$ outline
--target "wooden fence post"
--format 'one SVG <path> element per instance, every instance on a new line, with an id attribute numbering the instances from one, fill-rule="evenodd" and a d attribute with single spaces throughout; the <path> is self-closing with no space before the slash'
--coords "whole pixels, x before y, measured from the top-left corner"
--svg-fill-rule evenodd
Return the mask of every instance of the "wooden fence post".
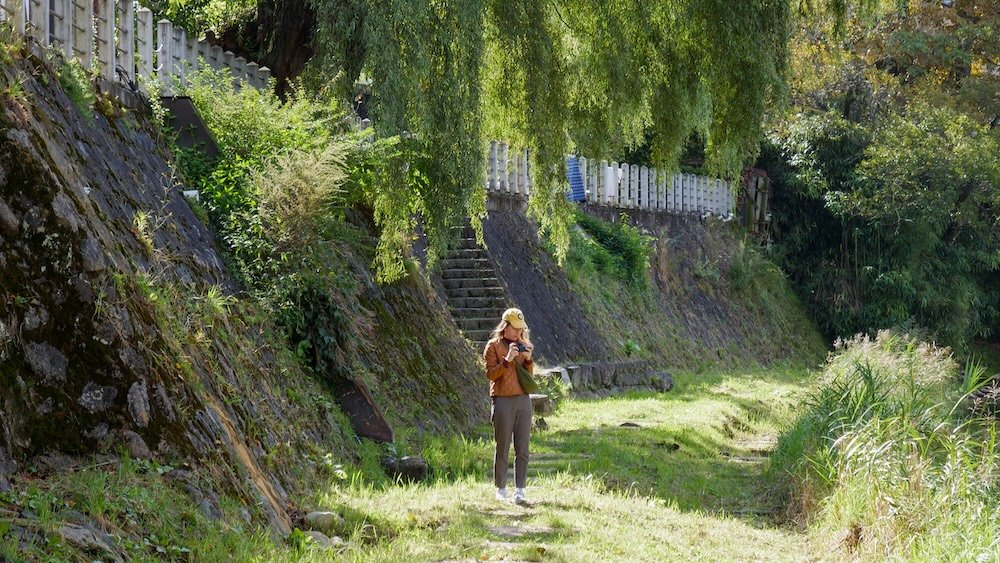
<path id="1" fill-rule="evenodd" d="M 499 146 L 498 159 L 498 191 L 505 192 L 509 191 L 509 187 L 507 183 L 508 177 L 507 173 L 508 163 L 508 144 L 501 142 Z"/>
<path id="2" fill-rule="evenodd" d="M 488 161 L 487 188 L 488 191 L 498 191 L 499 187 L 498 176 L 498 142 L 495 140 L 491 140 Z"/>
<path id="3" fill-rule="evenodd" d="M 5 7 L 7 8 L 7 12 L 12 21 L 12 25 L 14 29 L 19 35 L 23 36 L 26 32 L 27 22 L 25 17 L 24 2 L 28 0 L 7 0 Z"/>
<path id="4" fill-rule="evenodd" d="M 49 27 L 50 5 L 49 0 L 27 0 L 28 12 L 29 34 L 39 43 L 43 46 L 49 46 Z"/>
<path id="5" fill-rule="evenodd" d="M 71 0 L 53 0 L 54 5 L 52 14 L 53 26 L 50 32 L 53 42 L 58 44 L 67 60 L 73 57 L 72 32 L 72 18 L 73 6 Z"/>
<path id="6" fill-rule="evenodd" d="M 593 192 L 592 202 L 596 204 L 600 202 L 600 177 L 598 163 L 594 162 L 591 162 L 588 167 L 589 179 L 589 184 Z"/>
<path id="7" fill-rule="evenodd" d="M 232 72 L 236 83 L 236 88 L 240 88 L 245 81 L 246 77 L 246 59 L 243 57 L 236 57 L 233 62 Z"/>
<path id="8" fill-rule="evenodd" d="M 162 86 L 162 90 L 164 94 L 169 94 L 171 90 L 171 78 L 173 75 L 173 32 L 172 23 L 168 20 L 163 19 L 157 22 L 157 64 L 155 69 Z"/>
<path id="9" fill-rule="evenodd" d="M 656 185 L 657 171 L 655 167 L 648 167 L 647 172 L 647 195 L 648 193 L 647 209 L 653 210 L 655 211 L 657 207 L 657 189 Z"/>
<path id="10" fill-rule="evenodd" d="M 533 188 L 531 170 L 532 168 L 530 156 L 530 152 L 527 148 L 523 149 L 525 157 L 525 168 L 526 188 L 525 195 L 530 196 Z"/>
<path id="11" fill-rule="evenodd" d="M 138 83 L 135 61 L 136 37 L 135 5 L 132 0 L 118 0 L 117 6 L 118 10 L 118 36 L 117 59 L 127 74 L 127 78 Z"/>
<path id="12" fill-rule="evenodd" d="M 613 183 L 610 188 L 609 199 L 610 204 L 614 206 L 620 206 L 622 201 L 623 189 L 623 182 L 625 182 L 627 177 L 624 166 L 615 161 L 612 161 L 611 166 L 613 170 Z"/>
<path id="13" fill-rule="evenodd" d="M 633 208 L 637 207 L 638 194 L 639 188 L 639 169 L 638 165 L 633 164 L 628 166 L 629 172 L 629 185 L 628 207 Z"/>
<path id="14" fill-rule="evenodd" d="M 185 70 L 185 84 L 190 85 L 190 81 L 187 77 L 198 70 L 200 68 L 199 57 L 199 46 L 196 37 L 189 35 L 185 32 L 184 42 L 185 48 L 184 47 L 185 56 L 184 60 Z"/>
<path id="15" fill-rule="evenodd" d="M 516 183 L 517 179 L 517 152 L 516 148 L 512 150 L 512 147 L 508 146 L 507 171 L 507 181 L 508 193 L 517 194 L 517 188 Z"/>
<path id="16" fill-rule="evenodd" d="M 208 60 L 212 68 L 217 71 L 223 69 L 223 51 L 221 47 L 217 46 L 210 46 Z"/>
<path id="17" fill-rule="evenodd" d="M 115 10 L 111 0 L 96 0 L 95 4 L 97 9 L 95 21 L 96 25 L 96 39 L 98 67 L 99 74 L 105 79 L 112 82 L 115 80 Z"/>
<path id="18" fill-rule="evenodd" d="M 154 48 L 152 11 L 144 7 L 138 10 L 136 14 L 136 25 L 137 77 L 147 82 L 151 79 L 154 67 L 153 53 Z"/>
<path id="19" fill-rule="evenodd" d="M 94 6 L 92 1 L 86 0 L 73 0 L 72 19 L 73 33 L 72 42 L 74 52 L 85 68 L 90 69 L 94 67 L 94 38 L 93 34 L 94 16 Z"/>
<path id="20" fill-rule="evenodd" d="M 636 206 L 645 209 L 649 209 L 648 201 L 649 195 L 648 185 L 649 187 L 649 169 L 645 166 L 638 167 L 639 179 L 639 187 L 636 199 Z"/>
<path id="21" fill-rule="evenodd" d="M 526 147 L 521 150 L 521 168 L 518 170 L 521 175 L 521 191 L 526 197 L 531 191 L 531 174 L 528 173 L 528 169 L 531 165 L 528 159 L 528 148 Z"/>

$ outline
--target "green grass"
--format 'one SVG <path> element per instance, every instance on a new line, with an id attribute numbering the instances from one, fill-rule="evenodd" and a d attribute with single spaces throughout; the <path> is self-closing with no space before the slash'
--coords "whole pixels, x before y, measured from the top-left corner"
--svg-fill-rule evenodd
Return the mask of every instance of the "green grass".
<path id="1" fill-rule="evenodd" d="M 798 399 L 805 394 L 809 376 L 800 370 L 775 370 L 724 374 L 678 376 L 676 389 L 667 394 L 635 393 L 602 400 L 568 400 L 555 416 L 548 417 L 549 429 L 532 435 L 533 469 L 529 469 L 529 495 L 533 506 L 526 508 L 496 503 L 490 477 L 492 446 L 489 438 L 432 440 L 423 450 L 437 471 L 430 485 L 374 486 L 357 480 L 334 487 L 312 500 L 316 506 L 342 511 L 347 521 L 343 558 L 361 561 L 433 560 L 459 558 L 558 561 L 699 559 L 704 560 L 799 560 L 808 548 L 804 535 L 779 524 L 784 513 L 771 496 L 773 488 L 763 477 L 764 457 L 782 427 L 793 417 Z M 496 531 L 503 525 L 524 532 L 519 537 L 505 537 Z M 323 552 L 305 551 L 305 560 L 323 560 Z M 621 423 L 635 423 L 638 427 L 620 427 Z"/>
<path id="2" fill-rule="evenodd" d="M 97 463 L 63 472 L 47 479 L 15 479 L 13 491 L 0 494 L 0 559 L 7 561 L 43 561 L 94 560 L 59 537 L 59 528 L 70 523 L 81 524 L 81 516 L 93 526 L 101 528 L 115 538 L 115 543 L 128 557 L 137 560 L 191 559 L 196 560 L 249 560 L 262 549 L 273 549 L 269 535 L 263 530 L 248 526 L 241 520 L 237 503 L 222 497 L 223 522 L 206 517 L 180 487 L 169 483 L 160 474 L 171 468 L 148 462 L 124 459 L 110 462 Z M 13 530 L 18 527 L 30 530 L 29 539 L 22 544 Z"/>
<path id="3" fill-rule="evenodd" d="M 14 492 L 2 497 L 4 509 L 22 511 L 32 500 L 41 535 L 23 558 L 92 560 L 59 540 L 55 530 L 77 510 L 101 525 L 134 560 L 215 559 L 250 561 L 326 561 L 334 557 L 350 561 L 429 561 L 447 559 L 513 559 L 534 561 L 799 560 L 811 551 L 806 534 L 782 524 L 783 508 L 775 503 L 772 486 L 764 472 L 765 457 L 780 430 L 795 416 L 797 403 L 805 395 L 811 376 L 803 370 L 780 370 L 677 375 L 675 389 L 668 393 L 633 393 L 601 400 L 567 399 L 556 414 L 546 418 L 550 429 L 533 433 L 528 508 L 494 501 L 491 472 L 492 444 L 487 427 L 470 437 L 411 437 L 408 447 L 429 459 L 434 471 L 428 483 L 402 486 L 377 477 L 370 463 L 379 454 L 373 446 L 362 446 L 362 460 L 296 504 L 302 510 L 335 510 L 346 518 L 339 534 L 347 542 L 334 552 L 316 545 L 299 532 L 281 542 L 244 523 L 234 502 L 227 502 L 221 523 L 207 519 L 177 485 L 159 475 L 169 469 L 149 462 L 126 462 L 82 469 L 45 480 L 17 480 Z M 9 533 L 0 543 L 0 553 L 16 553 Z"/>
<path id="4" fill-rule="evenodd" d="M 1000 558 L 1000 501 L 996 486 L 1000 472 L 1000 452 L 996 418 L 978 418 L 964 397 L 984 381 L 983 371 L 967 373 L 963 381 L 950 351 L 885 331 L 874 338 L 857 337 L 845 343 L 828 364 L 819 387 L 807 400 L 807 410 L 782 440 L 772 460 L 774 476 L 787 476 L 790 498 L 818 542 L 835 545 L 841 554 L 865 560 L 929 560 L 994 561 Z"/>

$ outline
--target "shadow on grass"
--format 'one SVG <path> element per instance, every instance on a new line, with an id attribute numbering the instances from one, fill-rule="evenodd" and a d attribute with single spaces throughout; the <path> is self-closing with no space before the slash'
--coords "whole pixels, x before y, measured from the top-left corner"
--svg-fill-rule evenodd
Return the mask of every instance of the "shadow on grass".
<path id="1" fill-rule="evenodd" d="M 608 425 L 560 430 L 556 424 L 552 430 L 532 434 L 533 451 L 559 452 L 560 463 L 545 467 L 547 471 L 599 478 L 609 489 L 658 497 L 682 510 L 729 514 L 754 518 L 763 517 L 771 523 L 779 522 L 784 512 L 765 470 L 769 446 L 778 437 L 764 429 L 779 426 L 782 412 L 787 412 L 794 400 L 789 397 L 775 399 L 759 390 L 762 384 L 775 384 L 786 388 L 804 390 L 806 383 L 801 371 L 762 371 L 736 377 L 719 375 L 680 377 L 676 389 L 666 394 L 630 393 L 613 397 L 616 402 L 646 401 L 653 397 L 680 408 L 698 409 L 697 401 L 707 401 L 705 408 L 712 422 L 701 426 L 687 424 L 659 425 L 654 421 L 633 426 Z M 585 401 L 598 409 L 602 400 Z M 752 379 L 753 385 L 746 385 L 747 379 Z M 727 405 L 720 409 L 718 400 Z"/>

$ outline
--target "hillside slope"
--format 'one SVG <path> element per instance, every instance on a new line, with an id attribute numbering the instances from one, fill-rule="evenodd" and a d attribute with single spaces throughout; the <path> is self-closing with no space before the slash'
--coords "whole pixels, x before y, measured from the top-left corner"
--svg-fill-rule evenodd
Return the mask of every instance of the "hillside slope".
<path id="1" fill-rule="evenodd" d="M 714 366 L 727 367 L 771 364 L 781 362 L 816 364 L 822 360 L 827 347 L 780 271 L 756 250 L 741 241 L 738 230 L 729 224 L 632 210 L 624 215 L 650 237 L 649 277 L 645 287 L 633 287 L 615 275 L 595 269 L 579 256 L 571 253 L 566 269 L 559 268 L 537 236 L 538 226 L 527 217 L 515 199 L 491 196 L 491 210 L 483 228 L 490 255 L 512 301 L 526 311 L 541 358 L 547 363 L 588 363 L 612 360 L 644 360 L 651 369 L 700 370 Z M 610 223 L 621 222 L 614 209 L 586 205 L 581 211 Z M 580 243 L 591 238 L 579 227 L 574 234 Z"/>
<path id="2" fill-rule="evenodd" d="M 235 497 L 257 518 L 281 534 L 292 530 L 299 504 L 324 470 L 357 460 L 356 439 L 328 380 L 307 371 L 266 314 L 240 296 L 209 231 L 182 196 L 163 141 L 146 117 L 121 111 L 111 99 L 98 95 L 95 112 L 79 99 L 71 99 L 60 84 L 74 81 L 69 69 L 14 49 L 0 66 L 2 84 L 19 83 L 24 93 L 2 99 L 0 118 L 0 403 L 3 437 L 0 447 L 0 490 L 18 475 L 59 473 L 122 449 L 134 458 L 152 458 L 168 467 L 184 467 L 185 491 L 219 491 Z M 346 360 L 353 376 L 366 383 L 390 424 L 459 433 L 485 421 L 488 411 L 475 355 L 454 328 L 426 282 L 418 274 L 391 286 L 377 286 L 363 256 L 350 259 L 352 314 L 356 355 Z M 69 85 L 87 91 L 89 83 Z"/>

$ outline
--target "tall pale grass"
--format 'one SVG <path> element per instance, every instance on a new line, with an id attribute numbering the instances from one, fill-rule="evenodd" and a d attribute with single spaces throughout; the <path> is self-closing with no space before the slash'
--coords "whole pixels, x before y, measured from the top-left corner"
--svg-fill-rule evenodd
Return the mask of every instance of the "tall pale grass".
<path id="1" fill-rule="evenodd" d="M 772 469 L 785 473 L 796 512 L 820 535 L 838 543 L 836 547 L 860 558 L 936 560 L 997 560 L 1000 556 L 1000 478 L 1000 449 L 997 444 L 996 421 L 969 417 L 962 405 L 964 396 L 987 381 L 981 370 L 969 369 L 963 383 L 958 365 L 948 351 L 899 334 L 881 332 L 874 339 L 861 336 L 840 344 L 821 377 L 821 388 L 811 397 L 804 415 L 782 439 L 772 461 Z"/>

